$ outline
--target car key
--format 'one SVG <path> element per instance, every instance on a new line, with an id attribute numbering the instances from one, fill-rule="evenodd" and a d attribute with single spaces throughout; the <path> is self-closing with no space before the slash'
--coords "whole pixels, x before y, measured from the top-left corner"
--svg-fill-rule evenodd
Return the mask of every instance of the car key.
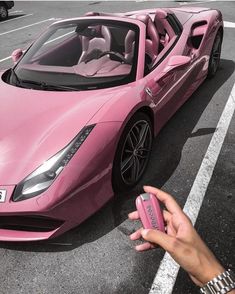
<path id="1" fill-rule="evenodd" d="M 163 232 L 165 232 L 163 217 L 159 203 L 155 195 L 154 195 L 150 193 L 146 193 L 139 195 L 136 200 L 136 207 L 139 213 L 140 218 L 144 228 L 147 229 L 157 229 Z"/>

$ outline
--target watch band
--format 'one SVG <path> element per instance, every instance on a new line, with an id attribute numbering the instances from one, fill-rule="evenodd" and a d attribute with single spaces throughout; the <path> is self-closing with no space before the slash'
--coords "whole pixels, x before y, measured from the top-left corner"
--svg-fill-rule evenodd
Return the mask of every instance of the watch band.
<path id="1" fill-rule="evenodd" d="M 200 289 L 200 292 L 204 294 L 225 294 L 232 290 L 233 289 L 235 289 L 235 274 L 229 269 L 230 270 L 226 271 L 214 278 L 210 281 L 204 286 Z"/>

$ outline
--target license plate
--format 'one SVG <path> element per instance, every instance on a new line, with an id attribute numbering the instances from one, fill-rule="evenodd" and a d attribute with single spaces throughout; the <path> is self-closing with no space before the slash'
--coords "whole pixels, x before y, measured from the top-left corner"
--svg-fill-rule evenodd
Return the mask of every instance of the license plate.
<path id="1" fill-rule="evenodd" d="M 0 203 L 1 203 L 5 202 L 6 198 L 7 191 L 5 190 L 0 190 Z"/>

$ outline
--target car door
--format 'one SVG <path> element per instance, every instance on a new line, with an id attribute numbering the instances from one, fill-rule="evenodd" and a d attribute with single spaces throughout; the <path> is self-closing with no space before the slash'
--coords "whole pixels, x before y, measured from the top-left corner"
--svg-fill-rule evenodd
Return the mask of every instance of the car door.
<path id="1" fill-rule="evenodd" d="M 158 132 L 161 128 L 182 104 L 183 104 L 188 85 L 187 86 L 190 76 L 190 74 L 192 67 L 191 57 L 180 55 L 171 55 L 166 58 L 161 66 L 155 68 L 146 78 L 146 82 L 145 91 L 146 93 L 152 101 L 153 109 L 156 116 L 156 128 Z M 179 61 L 179 64 L 176 63 Z"/>
<path id="2" fill-rule="evenodd" d="M 154 68 L 146 77 L 145 93 L 149 96 L 153 103 L 153 109 L 156 116 L 156 128 L 158 132 L 161 128 L 176 111 L 187 99 L 195 90 L 204 78 L 198 79 L 198 77 L 202 70 L 205 64 L 205 61 L 197 55 L 192 55 L 190 51 L 187 50 L 187 44 L 188 36 L 183 36 L 180 38 L 176 36 L 172 41 L 172 46 L 169 42 L 169 48 L 173 47 L 172 51 L 167 55 L 164 58 L 161 63 Z"/>

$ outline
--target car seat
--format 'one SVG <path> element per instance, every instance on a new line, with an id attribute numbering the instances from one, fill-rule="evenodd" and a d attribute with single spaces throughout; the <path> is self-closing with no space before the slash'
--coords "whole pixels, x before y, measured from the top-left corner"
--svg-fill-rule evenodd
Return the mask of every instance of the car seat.
<path id="1" fill-rule="evenodd" d="M 160 50 L 161 50 L 169 43 L 170 39 L 169 35 L 168 35 L 163 23 L 163 20 L 166 18 L 167 14 L 166 12 L 160 9 L 157 9 L 155 13 L 154 21 L 157 31 L 159 35 L 160 41 Z"/>
<path id="2" fill-rule="evenodd" d="M 131 30 L 129 30 L 125 38 L 125 52 L 124 56 L 127 61 L 127 62 L 131 63 L 133 57 L 134 51 L 135 36 L 135 32 Z"/>
<path id="3" fill-rule="evenodd" d="M 137 19 L 145 23 L 146 27 L 146 31 L 145 50 L 145 62 L 144 75 L 146 75 L 150 72 L 152 65 L 156 59 L 158 55 L 159 49 L 160 40 L 159 37 L 157 30 L 154 24 L 149 15 L 137 15 L 136 18 Z"/>
<path id="4" fill-rule="evenodd" d="M 110 51 L 111 45 L 111 35 L 110 31 L 106 26 L 102 25 L 96 25 L 94 28 L 94 36 L 82 36 L 81 38 L 82 48 L 82 52 L 78 62 L 79 64 L 89 58 L 90 61 L 92 58 L 92 53 L 97 56 L 97 53 L 105 52 L 106 51 Z"/>
<path id="5" fill-rule="evenodd" d="M 146 27 L 146 32 L 145 51 L 146 55 L 150 58 L 149 63 L 152 63 L 156 58 L 158 54 L 159 42 L 159 36 L 155 26 L 153 22 L 150 17 L 151 16 L 145 15 L 137 15 L 136 18 L 141 21 L 145 23 Z"/>

